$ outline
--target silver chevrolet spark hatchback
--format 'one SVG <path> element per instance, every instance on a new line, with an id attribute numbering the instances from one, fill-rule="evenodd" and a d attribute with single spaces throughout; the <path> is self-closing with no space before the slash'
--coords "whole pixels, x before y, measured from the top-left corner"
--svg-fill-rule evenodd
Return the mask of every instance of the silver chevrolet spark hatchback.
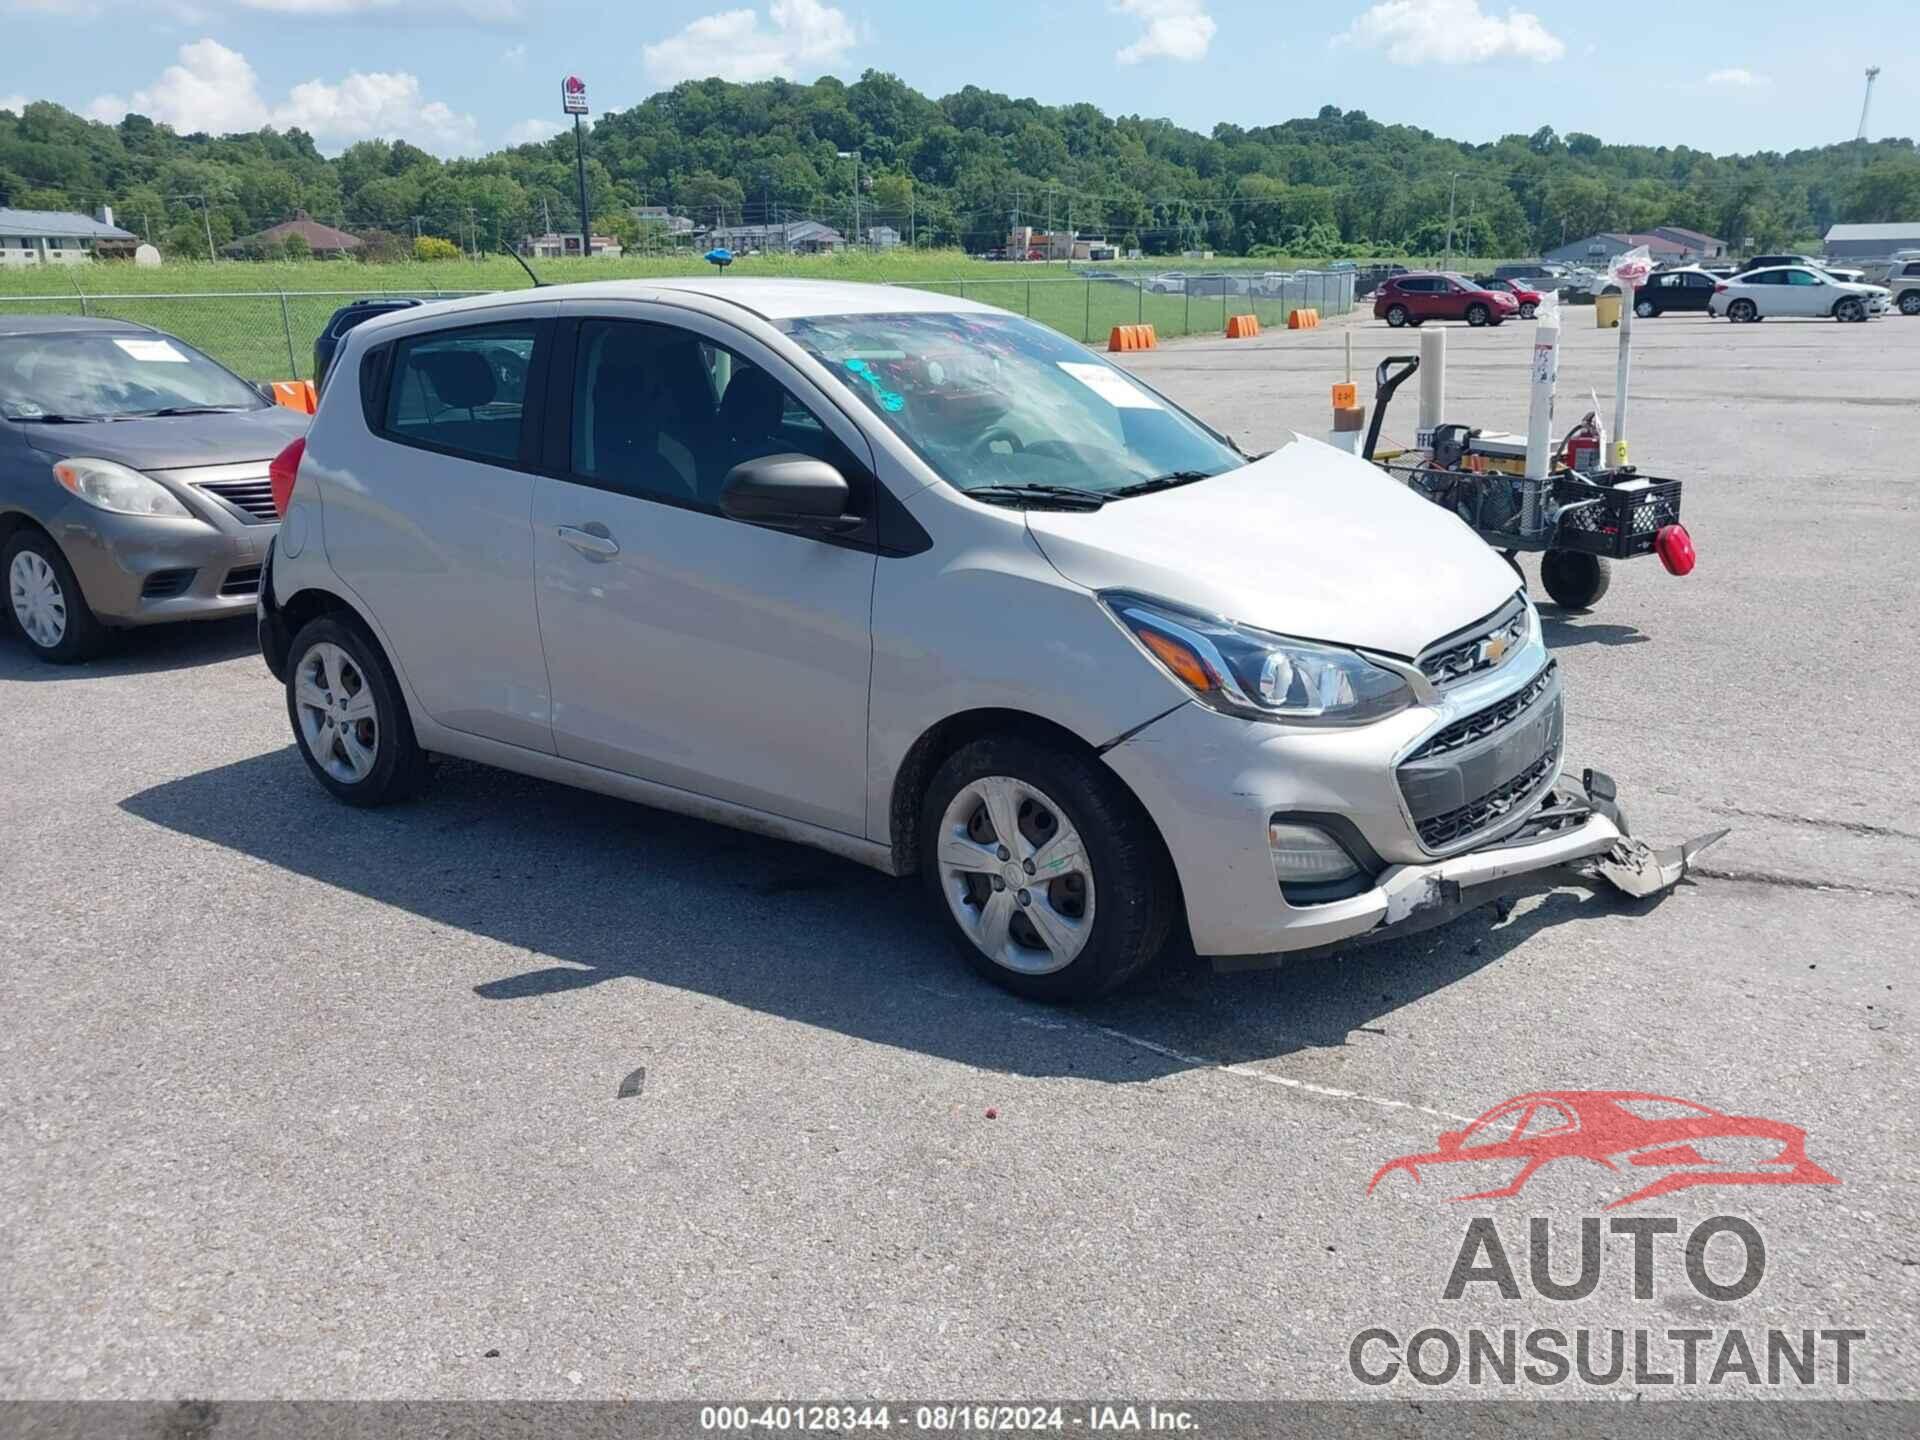
<path id="1" fill-rule="evenodd" d="M 1606 799 L 1563 784 L 1560 680 L 1513 570 L 1457 520 L 1357 459 L 1303 437 L 1257 459 L 1086 348 L 1027 320 L 965 300 L 885 286 L 737 279 L 582 284 L 483 297 L 376 319 L 349 334 L 309 436 L 274 462 L 282 524 L 259 601 L 261 641 L 311 773 L 342 801 L 377 805 L 416 791 L 431 753 L 459 756 L 813 845 L 925 883 L 935 908 L 980 970 L 1023 994 L 1062 999 L 1110 988 L 1148 965 L 1178 931 L 1205 957 L 1268 956 L 1433 922 L 1517 877 L 1609 851 L 1622 837 Z"/>

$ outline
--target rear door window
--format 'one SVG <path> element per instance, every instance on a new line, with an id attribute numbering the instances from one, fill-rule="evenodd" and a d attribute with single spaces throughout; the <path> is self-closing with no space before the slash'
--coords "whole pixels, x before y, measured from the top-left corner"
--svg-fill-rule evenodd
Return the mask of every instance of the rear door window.
<path id="1" fill-rule="evenodd" d="M 491 463 L 516 464 L 521 454 L 525 402 L 541 327 L 538 321 L 428 332 L 396 343 L 382 433 L 397 441 Z"/>

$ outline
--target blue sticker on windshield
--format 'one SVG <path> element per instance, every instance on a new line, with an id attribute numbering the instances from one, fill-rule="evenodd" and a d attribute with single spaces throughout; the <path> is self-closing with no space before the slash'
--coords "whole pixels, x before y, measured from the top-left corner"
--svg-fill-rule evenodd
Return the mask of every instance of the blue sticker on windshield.
<path id="1" fill-rule="evenodd" d="M 905 398 L 900 394 L 886 388 L 878 373 L 863 360 L 856 358 L 844 361 L 845 368 L 868 383 L 874 392 L 874 402 L 887 413 L 896 413 L 904 408 Z"/>
<path id="2" fill-rule="evenodd" d="M 897 392 L 887 391 L 881 391 L 878 398 L 882 408 L 889 412 L 897 412 L 904 407 L 904 397 Z"/>

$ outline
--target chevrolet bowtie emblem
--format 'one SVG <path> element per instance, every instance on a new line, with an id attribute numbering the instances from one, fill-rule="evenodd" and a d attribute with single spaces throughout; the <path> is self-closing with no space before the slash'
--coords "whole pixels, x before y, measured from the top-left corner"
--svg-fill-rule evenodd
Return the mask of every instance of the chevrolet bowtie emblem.
<path id="1" fill-rule="evenodd" d="M 1482 661 L 1488 665 L 1497 665 L 1508 651 L 1510 642 L 1505 635 L 1493 635 L 1480 642 L 1479 650 Z"/>

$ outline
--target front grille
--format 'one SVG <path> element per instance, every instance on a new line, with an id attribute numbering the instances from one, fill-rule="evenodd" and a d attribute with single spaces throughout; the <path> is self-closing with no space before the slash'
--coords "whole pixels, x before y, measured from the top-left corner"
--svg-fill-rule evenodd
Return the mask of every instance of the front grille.
<path id="1" fill-rule="evenodd" d="M 230 570 L 222 584 L 220 594 L 227 597 L 257 594 L 260 582 L 261 567 L 256 565 L 240 567 Z"/>
<path id="2" fill-rule="evenodd" d="M 1465 747 L 1496 733 L 1520 718 L 1550 689 L 1557 673 L 1557 661 L 1550 661 L 1534 679 L 1521 689 L 1490 706 L 1450 725 L 1435 734 L 1407 757 L 1409 761 L 1428 758 Z"/>
<path id="3" fill-rule="evenodd" d="M 1418 832 L 1423 845 L 1431 851 L 1449 847 L 1506 817 L 1551 774 L 1560 756 L 1557 741 L 1538 760 L 1491 791 L 1460 807 L 1418 822 Z"/>
<path id="4" fill-rule="evenodd" d="M 187 592 L 198 572 L 191 568 L 166 570 L 151 573 L 143 584 L 141 594 L 143 599 L 162 599 L 176 597 Z"/>
<path id="5" fill-rule="evenodd" d="M 271 480 L 263 475 L 257 479 L 207 483 L 200 484 L 199 488 L 225 501 L 246 514 L 250 523 L 274 523 L 279 519 L 273 503 Z"/>
<path id="6" fill-rule="evenodd" d="M 1415 663 L 1434 685 L 1444 687 L 1496 668 L 1523 646 L 1527 633 L 1527 614 L 1524 601 L 1517 595 L 1491 617 L 1442 640 L 1422 654 Z"/>

